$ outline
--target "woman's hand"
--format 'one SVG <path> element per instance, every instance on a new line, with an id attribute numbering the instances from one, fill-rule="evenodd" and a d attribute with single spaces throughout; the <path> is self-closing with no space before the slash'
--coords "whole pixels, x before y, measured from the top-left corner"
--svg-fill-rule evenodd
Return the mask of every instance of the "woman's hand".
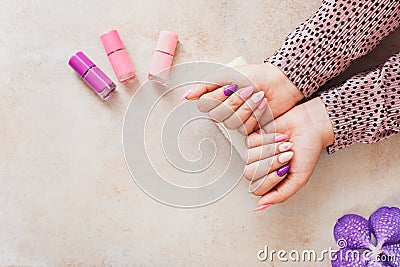
<path id="1" fill-rule="evenodd" d="M 269 117 L 264 116 L 266 123 L 277 117 L 287 111 L 303 98 L 302 94 L 292 82 L 276 67 L 268 62 L 261 64 L 245 65 L 234 68 L 242 75 L 234 75 L 234 72 L 226 72 L 222 71 L 211 74 L 207 81 L 215 84 L 197 84 L 190 90 L 185 93 L 182 98 L 186 98 L 188 100 L 199 99 L 198 106 L 201 112 L 210 112 L 230 96 L 225 94 L 226 86 L 237 84 L 239 91 L 249 86 L 255 86 L 254 91 L 263 91 L 264 95 L 268 102 L 268 107 L 270 108 Z M 255 116 L 248 116 L 243 122 L 244 124 L 248 118 L 254 118 L 239 130 L 242 134 L 248 134 L 257 129 L 258 121 L 254 120 Z M 231 105 L 233 102 L 227 102 L 228 108 L 232 111 L 236 111 L 240 106 Z M 230 75 L 235 77 L 226 77 Z M 234 123 L 235 127 L 239 127 Z"/>
<path id="2" fill-rule="evenodd" d="M 262 173 L 253 170 L 247 169 L 246 178 L 253 178 L 257 172 L 257 176 L 265 175 L 265 179 L 257 184 L 258 190 L 253 192 L 257 195 L 263 195 L 258 202 L 259 207 L 283 202 L 293 195 L 307 183 L 314 170 L 320 156 L 322 149 L 333 143 L 334 137 L 332 125 L 323 103 L 319 97 L 295 107 L 274 121 L 263 127 L 264 134 L 273 133 L 278 132 L 289 136 L 289 140 L 292 145 L 290 149 L 294 152 L 293 157 L 289 163 L 291 167 L 285 179 L 279 179 L 272 173 L 277 169 L 273 168 L 269 171 L 265 171 Z M 251 152 L 261 141 L 260 133 L 254 133 L 248 137 L 246 141 Z M 270 179 L 271 175 L 278 179 Z M 278 149 L 274 154 L 281 153 Z"/>
<path id="3" fill-rule="evenodd" d="M 293 145 L 291 142 L 288 142 L 289 136 L 285 134 L 280 134 L 266 133 L 262 130 L 257 133 L 252 134 L 247 140 L 248 151 L 244 158 L 246 164 L 244 175 L 250 182 L 249 191 L 258 196 L 262 196 L 286 177 L 290 167 L 288 163 L 294 155 L 293 151 L 290 151 Z"/>
<path id="4" fill-rule="evenodd" d="M 228 86 L 224 86 L 201 97 L 198 102 L 198 109 L 203 112 L 208 112 L 209 117 L 215 121 L 219 122 L 223 122 L 226 127 L 231 130 L 238 129 L 241 133 L 246 134 L 251 132 L 256 128 L 260 128 L 260 125 L 265 125 L 268 119 L 272 117 L 269 112 L 265 112 L 267 109 L 267 100 L 264 96 L 264 91 L 259 91 L 255 93 L 256 88 L 253 86 L 249 86 L 239 89 L 236 83 Z M 259 122 L 260 118 L 264 118 L 265 123 Z"/>
<path id="5" fill-rule="evenodd" d="M 294 154 L 291 150 L 293 143 L 288 141 L 289 136 L 285 134 L 277 134 L 271 133 L 267 134 L 262 130 L 250 135 L 247 140 L 248 151 L 244 158 L 246 162 L 246 165 L 244 173 L 244 177 L 250 181 L 249 191 L 257 196 L 261 196 L 270 190 L 287 176 L 288 171 L 290 170 L 290 164 L 287 163 L 292 159 Z"/>

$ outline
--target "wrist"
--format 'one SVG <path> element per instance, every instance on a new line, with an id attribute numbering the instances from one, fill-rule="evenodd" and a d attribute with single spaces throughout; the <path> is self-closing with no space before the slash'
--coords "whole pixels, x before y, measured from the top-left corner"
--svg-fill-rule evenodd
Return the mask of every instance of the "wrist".
<path id="1" fill-rule="evenodd" d="M 332 124 L 324 104 L 320 97 L 315 98 L 310 100 L 304 103 L 306 109 L 312 125 L 318 133 L 320 137 L 320 141 L 323 149 L 334 143 L 334 132 Z"/>
<path id="2" fill-rule="evenodd" d="M 271 88 L 280 88 L 280 91 L 284 97 L 288 99 L 293 106 L 305 97 L 304 96 L 303 94 L 297 87 L 286 75 L 283 71 L 271 63 L 267 62 L 262 64 L 266 65 L 265 66 L 267 71 L 266 70 L 266 75 L 271 75 L 271 74 L 277 77 L 274 86 Z"/>

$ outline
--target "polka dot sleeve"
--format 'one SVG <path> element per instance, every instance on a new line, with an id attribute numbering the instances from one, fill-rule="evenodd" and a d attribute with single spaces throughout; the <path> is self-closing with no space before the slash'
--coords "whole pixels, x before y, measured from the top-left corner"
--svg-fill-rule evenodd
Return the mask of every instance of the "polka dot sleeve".
<path id="1" fill-rule="evenodd" d="M 273 56 L 266 60 L 281 69 L 306 97 L 310 96 L 329 80 L 339 75 L 356 59 L 366 54 L 371 50 L 383 39 L 399 26 L 400 16 L 400 0 L 324 0 L 315 15 L 302 24 L 287 37 L 283 45 Z"/>
<path id="2" fill-rule="evenodd" d="M 324 103 L 334 128 L 334 144 L 327 148 L 328 153 L 333 153 L 340 149 L 350 145 L 356 142 L 367 143 L 372 143 L 388 137 L 400 131 L 400 52 L 390 58 L 383 64 L 371 70 L 356 75 L 349 79 L 344 83 L 325 92 L 321 93 L 320 97 Z"/>

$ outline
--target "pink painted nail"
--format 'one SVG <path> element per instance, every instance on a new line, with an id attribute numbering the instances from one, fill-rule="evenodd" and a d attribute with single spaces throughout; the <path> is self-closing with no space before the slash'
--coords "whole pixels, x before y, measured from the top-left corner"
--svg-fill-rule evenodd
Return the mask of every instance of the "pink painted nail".
<path id="1" fill-rule="evenodd" d="M 185 99 L 192 93 L 193 89 L 190 89 L 188 90 L 182 95 L 181 100 L 184 100 Z"/>
<path id="2" fill-rule="evenodd" d="M 256 211 L 255 212 L 264 210 L 273 205 L 271 204 L 264 204 L 266 205 L 259 206 L 252 211 Z"/>
<path id="3" fill-rule="evenodd" d="M 242 99 L 246 99 L 250 97 L 252 94 L 254 90 L 254 87 L 253 86 L 249 86 L 247 87 L 242 89 L 239 94 Z"/>
<path id="4" fill-rule="evenodd" d="M 267 100 L 265 97 L 261 102 L 258 107 L 259 110 L 262 110 L 267 104 Z"/>
<path id="5" fill-rule="evenodd" d="M 285 134 L 277 134 L 279 135 L 275 136 L 275 142 L 281 142 L 287 140 L 289 136 Z"/>
<path id="6" fill-rule="evenodd" d="M 290 142 L 285 142 L 281 144 L 278 147 L 279 151 L 282 152 L 288 151 L 292 146 L 293 144 Z"/>

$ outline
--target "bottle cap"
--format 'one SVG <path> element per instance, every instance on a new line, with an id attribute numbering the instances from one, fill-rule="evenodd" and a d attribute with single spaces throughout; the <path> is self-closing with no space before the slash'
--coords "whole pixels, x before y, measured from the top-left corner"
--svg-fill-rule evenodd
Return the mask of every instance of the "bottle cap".
<path id="1" fill-rule="evenodd" d="M 101 38 L 102 43 L 107 54 L 108 55 L 118 50 L 124 49 L 124 47 L 121 39 L 119 35 L 117 30 L 114 29 L 100 35 L 100 40 Z"/>
<path id="2" fill-rule="evenodd" d="M 178 35 L 172 32 L 168 31 L 161 31 L 159 36 L 156 48 L 156 51 L 160 51 L 171 55 L 174 55 L 178 40 Z"/>
<path id="3" fill-rule="evenodd" d="M 96 65 L 82 52 L 80 51 L 78 52 L 70 58 L 69 62 L 68 62 L 71 67 L 82 77 L 87 71 L 87 70 Z"/>

